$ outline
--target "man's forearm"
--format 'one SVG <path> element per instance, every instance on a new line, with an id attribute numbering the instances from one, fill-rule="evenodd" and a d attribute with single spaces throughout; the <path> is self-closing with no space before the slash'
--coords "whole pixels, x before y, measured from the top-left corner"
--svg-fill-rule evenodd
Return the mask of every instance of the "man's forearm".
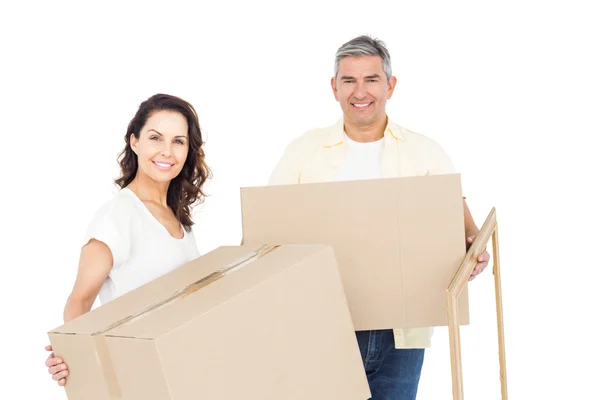
<path id="1" fill-rule="evenodd" d="M 479 229 L 475 223 L 473 219 L 472 215 L 466 203 L 463 199 L 464 211 L 465 236 L 465 238 L 467 238 L 471 236 L 475 236 L 479 233 Z"/>

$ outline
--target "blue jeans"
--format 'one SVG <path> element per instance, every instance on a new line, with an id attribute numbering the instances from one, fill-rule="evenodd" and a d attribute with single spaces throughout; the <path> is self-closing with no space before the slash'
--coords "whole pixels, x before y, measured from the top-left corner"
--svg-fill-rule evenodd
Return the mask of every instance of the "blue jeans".
<path id="1" fill-rule="evenodd" d="M 422 368 L 424 356 L 424 349 L 395 349 L 393 330 L 356 331 L 356 335 L 372 396 L 371 400 L 415 400 Z"/>

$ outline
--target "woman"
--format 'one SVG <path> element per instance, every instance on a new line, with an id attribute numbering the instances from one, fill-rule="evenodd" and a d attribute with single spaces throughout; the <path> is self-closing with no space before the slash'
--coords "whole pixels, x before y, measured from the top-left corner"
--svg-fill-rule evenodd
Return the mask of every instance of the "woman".
<path id="1" fill-rule="evenodd" d="M 66 322 L 90 311 L 96 297 L 105 303 L 178 267 L 199 256 L 192 230 L 191 208 L 195 203 L 202 202 L 205 196 L 202 187 L 211 172 L 205 162 L 202 137 L 197 115 L 192 105 L 179 98 L 164 94 L 157 94 L 144 101 L 129 124 L 125 137 L 125 148 L 120 154 L 121 175 L 115 182 L 121 188 L 114 198 L 102 206 L 97 212 L 89 226 L 81 252 L 77 276 L 64 310 L 64 318 Z M 61 387 L 66 383 L 68 368 L 64 361 L 51 353 L 46 361 L 49 372 Z M 51 346 L 46 346 L 46 350 L 52 351 Z"/>

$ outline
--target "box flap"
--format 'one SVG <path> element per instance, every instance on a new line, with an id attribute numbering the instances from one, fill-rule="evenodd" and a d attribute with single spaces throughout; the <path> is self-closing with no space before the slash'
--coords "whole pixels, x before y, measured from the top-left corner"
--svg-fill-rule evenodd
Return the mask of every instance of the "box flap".
<path id="1" fill-rule="evenodd" d="M 155 303 L 159 299 L 166 299 L 191 282 L 195 282 L 218 270 L 227 264 L 261 248 L 261 244 L 240 246 L 224 247 L 218 248 L 146 284 L 96 308 L 54 329 L 49 333 L 57 333 L 90 335 L 103 330 L 119 321 L 123 320 Z"/>
<path id="2" fill-rule="evenodd" d="M 170 295 L 155 301 L 120 320 L 91 334 L 99 335 L 148 339 L 155 339 L 214 309 L 224 302 L 249 290 L 279 273 L 297 264 L 311 255 L 324 250 L 329 246 L 317 245 L 293 246 L 265 245 L 251 252 L 246 246 L 246 254 L 239 257 L 239 246 L 221 246 L 217 255 L 210 260 L 206 260 L 202 257 L 194 261 L 197 270 L 206 270 L 207 267 L 215 271 L 179 289 Z"/>
<path id="3" fill-rule="evenodd" d="M 287 246 L 264 245 L 266 250 L 251 257 L 251 253 L 244 257 L 248 260 L 231 272 L 222 275 L 216 279 L 211 279 L 208 285 L 201 284 L 191 288 L 184 296 L 178 296 L 171 301 L 127 323 L 122 324 L 102 333 L 109 336 L 135 337 L 139 338 L 154 339 L 166 334 L 196 318 L 201 318 L 205 313 L 214 311 L 223 303 L 250 290 L 280 273 L 298 264 L 310 256 L 323 251 L 329 247 L 321 245 Z M 232 261 L 227 252 L 228 247 L 224 249 L 221 265 Z"/>

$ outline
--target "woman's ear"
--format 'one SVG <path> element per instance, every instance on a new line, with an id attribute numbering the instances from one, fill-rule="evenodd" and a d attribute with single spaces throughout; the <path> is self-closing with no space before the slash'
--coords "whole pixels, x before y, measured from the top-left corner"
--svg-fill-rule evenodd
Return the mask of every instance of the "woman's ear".
<path id="1" fill-rule="evenodd" d="M 139 141 L 140 140 L 136 138 L 134 133 L 133 132 L 130 136 L 130 145 L 133 151 L 133 152 L 137 154 L 137 145 Z"/>

